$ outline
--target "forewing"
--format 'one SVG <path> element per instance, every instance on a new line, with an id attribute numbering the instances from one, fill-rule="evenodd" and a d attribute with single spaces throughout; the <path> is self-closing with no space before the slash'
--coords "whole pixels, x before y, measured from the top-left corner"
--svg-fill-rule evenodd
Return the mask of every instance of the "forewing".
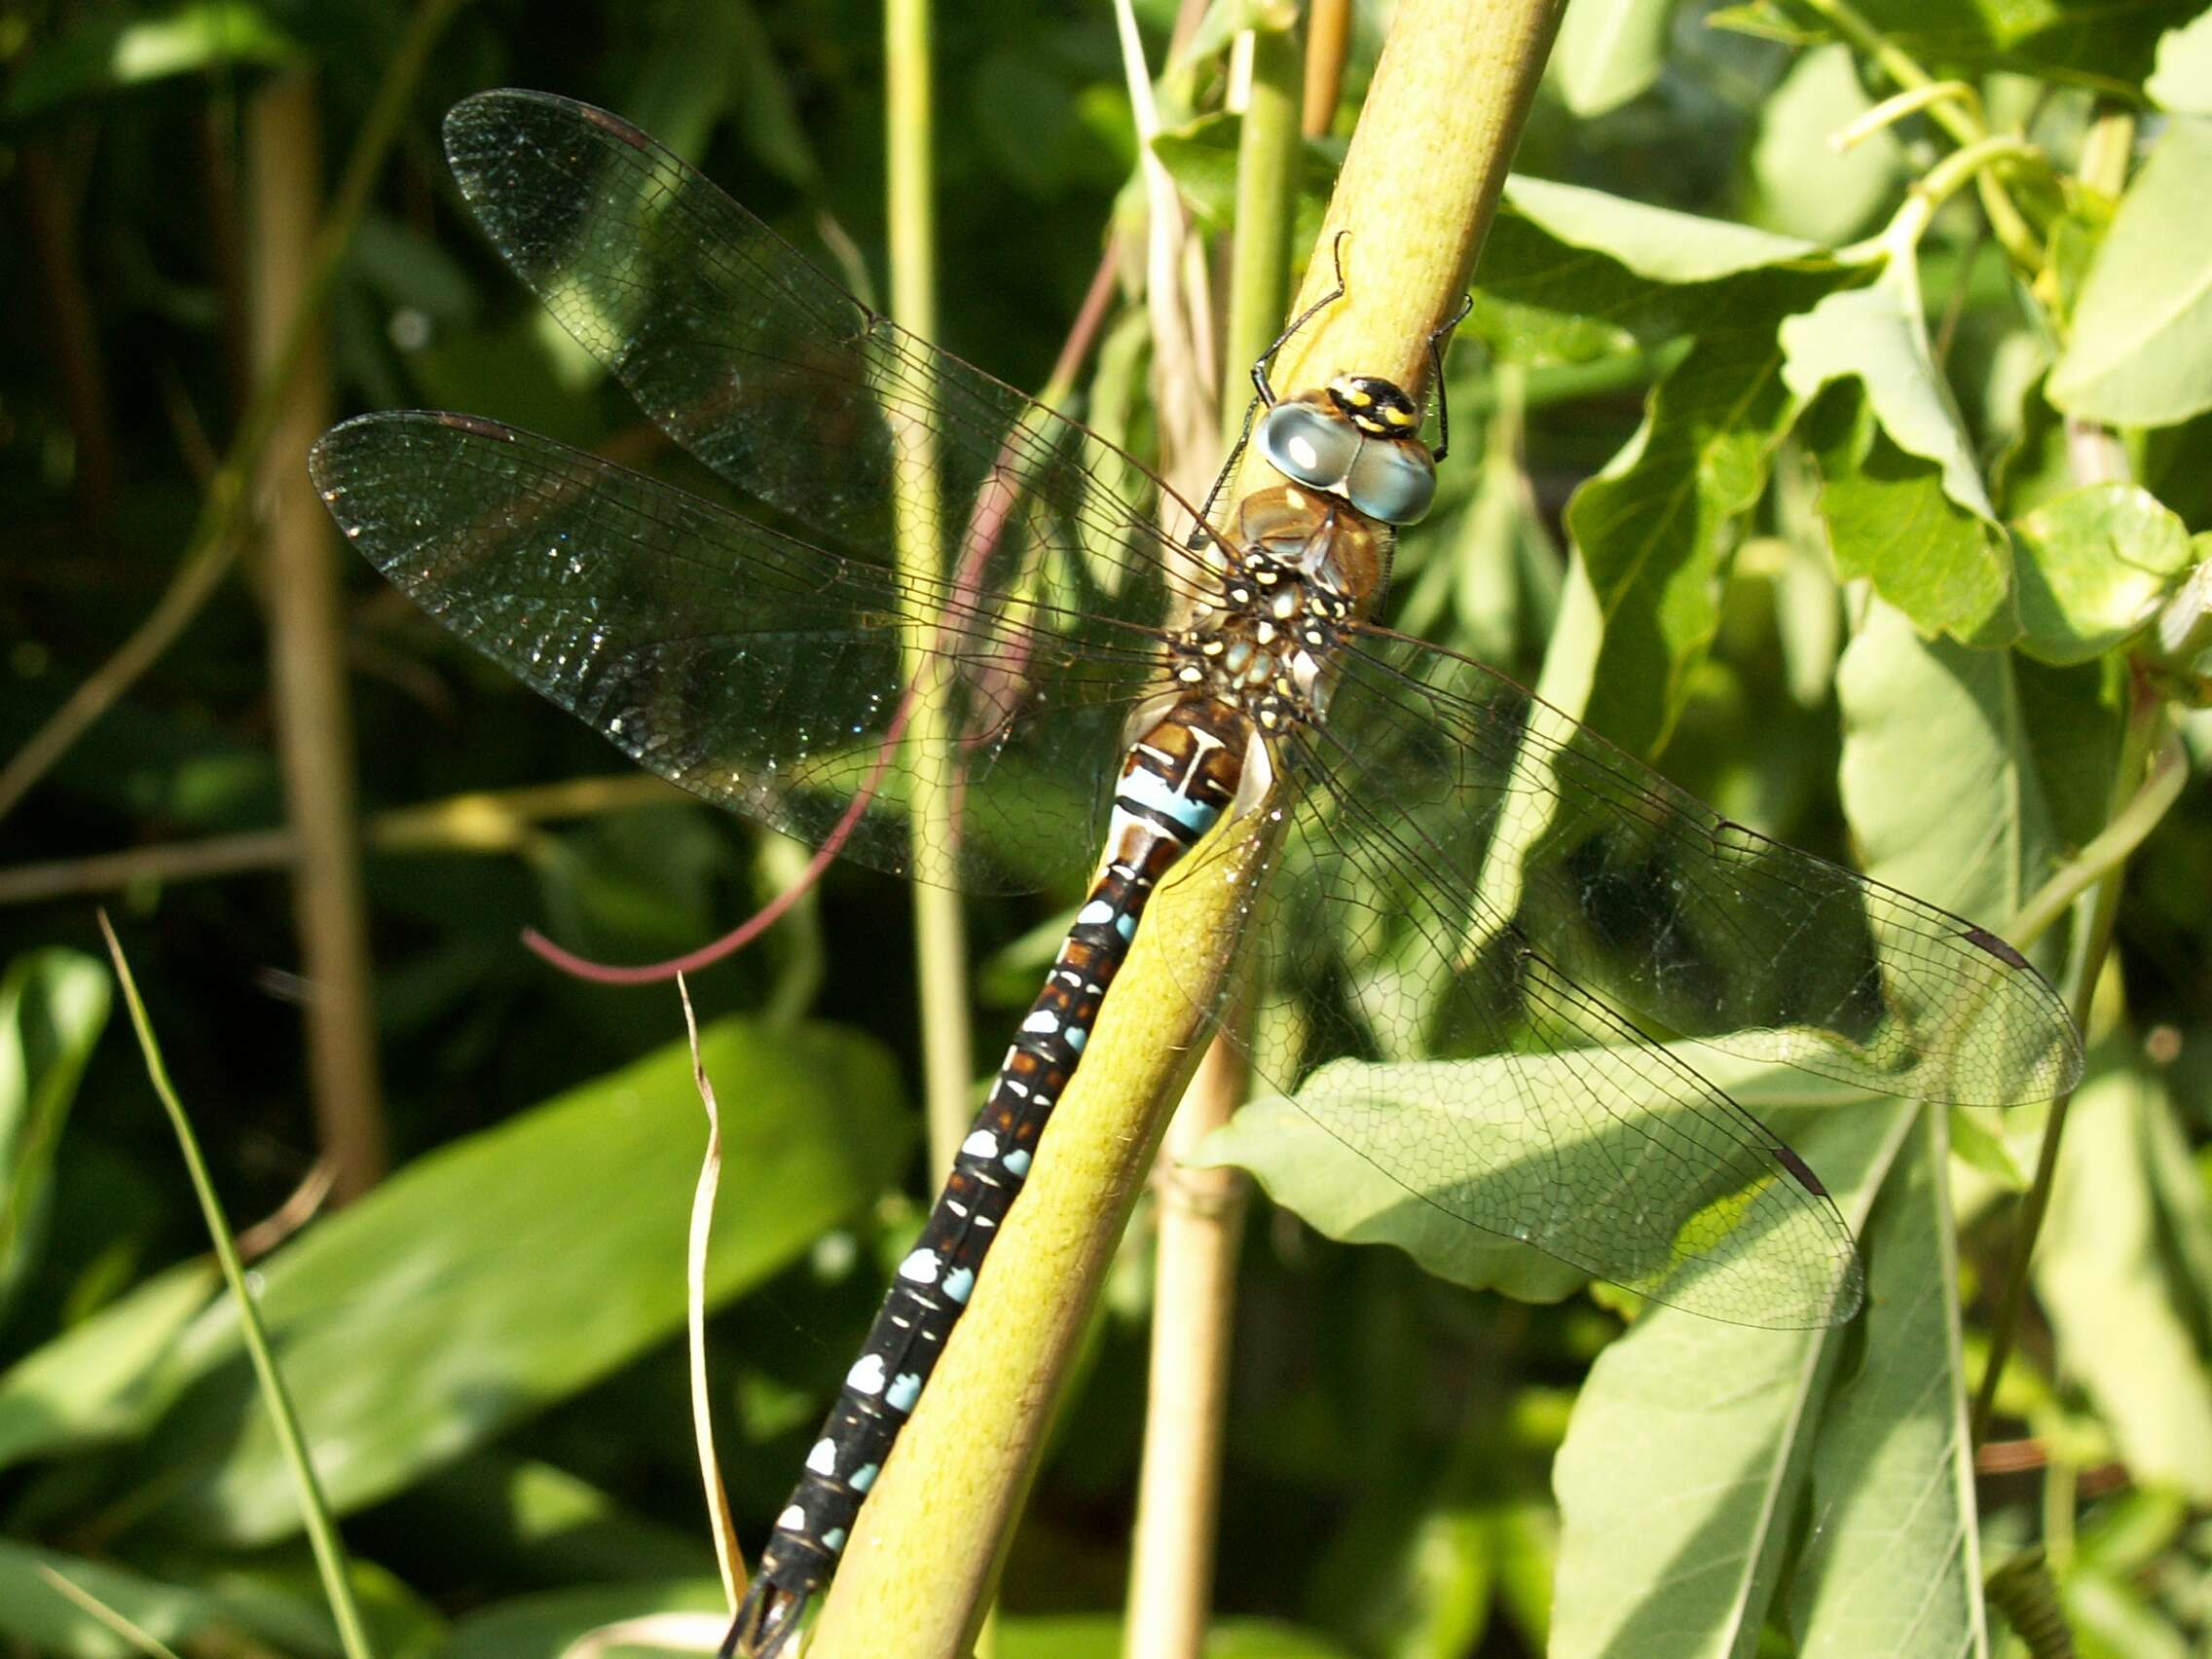
<path id="1" fill-rule="evenodd" d="M 474 417 L 407 413 L 369 416 L 335 428 L 314 447 L 310 468 L 344 534 L 446 627 L 680 787 L 817 845 L 839 833 L 843 855 L 883 869 L 987 890 L 1021 890 L 1079 874 L 1092 855 L 1093 822 L 1127 707 L 1153 673 L 1150 636 L 1047 609 L 1034 600 L 944 582 L 904 584 L 882 567 L 837 555 L 584 453 Z M 955 793 L 951 838 L 913 843 L 905 807 L 918 775 Z M 923 752 L 905 734 L 917 690 L 943 699 L 957 742 Z"/>
<path id="2" fill-rule="evenodd" d="M 899 512 L 929 545 L 936 570 L 954 571 L 970 556 L 978 532 L 1007 542 L 1006 557 L 1052 604 L 1156 622 L 1185 584 L 1205 579 L 1183 541 L 1193 515 L 1178 506 L 1177 535 L 1162 530 L 1150 505 L 1158 482 L 1093 433 L 897 327 L 847 294 L 750 212 L 650 137 L 606 112 L 544 93 L 499 90 L 463 99 L 446 119 L 448 160 L 485 233 L 559 321 L 630 390 L 651 420 L 737 489 L 790 518 L 809 540 L 867 558 L 888 559 Z"/>

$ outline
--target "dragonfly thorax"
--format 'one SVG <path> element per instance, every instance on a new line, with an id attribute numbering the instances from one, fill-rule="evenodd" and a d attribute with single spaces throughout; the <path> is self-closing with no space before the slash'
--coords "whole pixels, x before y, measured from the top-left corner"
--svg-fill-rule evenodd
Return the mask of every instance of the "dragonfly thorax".
<path id="1" fill-rule="evenodd" d="M 1240 504 L 1237 542 L 1228 549 L 1215 593 L 1196 606 L 1189 625 L 1171 638 L 1177 685 L 1206 692 L 1272 733 L 1324 716 L 1338 652 L 1347 632 L 1370 611 L 1383 584 L 1387 559 L 1382 532 L 1342 501 L 1289 485 L 1257 491 Z"/>

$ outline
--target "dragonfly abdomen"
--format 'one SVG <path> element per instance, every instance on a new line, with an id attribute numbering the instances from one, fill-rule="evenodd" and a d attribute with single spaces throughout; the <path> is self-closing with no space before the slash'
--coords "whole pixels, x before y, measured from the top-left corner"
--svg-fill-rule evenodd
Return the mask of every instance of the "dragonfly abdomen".
<path id="1" fill-rule="evenodd" d="M 781 1648 L 803 1606 L 832 1571 L 863 1502 L 972 1295 L 982 1263 L 1030 1170 L 1038 1140 L 1080 1060 L 1106 991 L 1125 959 L 1146 905 L 1159 881 L 1219 819 L 1236 793 L 1246 750 L 1244 718 L 1207 697 L 1182 699 L 1133 742 L 1121 772 L 1102 866 L 1032 1007 L 1022 1022 L 914 1247 L 906 1255 L 775 1529 L 722 1651 L 767 1659 Z"/>

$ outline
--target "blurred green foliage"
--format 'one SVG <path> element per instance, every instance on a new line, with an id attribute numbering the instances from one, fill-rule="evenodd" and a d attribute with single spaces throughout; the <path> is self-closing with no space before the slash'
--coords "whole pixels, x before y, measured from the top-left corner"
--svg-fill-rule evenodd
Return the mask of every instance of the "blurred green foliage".
<path id="1" fill-rule="evenodd" d="M 2199 1652 L 2212 1627 L 2212 857 L 2202 568 L 2212 536 L 2212 22 L 2180 6 L 1753 3 L 1719 13 L 1639 0 L 1574 0 L 1450 368 L 1456 437 L 1437 510 L 1399 549 L 1395 621 L 1518 675 L 1733 816 L 2001 927 L 2115 815 L 2147 719 L 2178 732 L 2191 785 L 2127 863 L 2091 1055 L 1991 1455 L 1975 1469 L 1965 1417 L 2044 1115 L 1817 1106 L 1730 1076 L 1828 1176 L 1868 1258 L 1868 1319 L 1801 1340 L 1573 1297 L 1545 1306 L 1476 1295 L 1264 1211 L 1245 1250 L 1219 1567 L 1220 1655 L 1992 1651 L 2011 1641 L 1980 1579 L 2033 1542 L 2083 1654 Z M 516 857 L 452 845 L 369 859 L 393 1177 L 266 1260 L 259 1289 L 351 1544 L 383 1652 L 544 1654 L 605 1618 L 719 1605 L 691 1459 L 678 1255 L 700 1126 L 668 993 L 581 988 L 516 948 L 530 922 L 602 957 L 651 958 L 698 942 L 782 886 L 793 861 L 749 827 L 682 802 L 537 827 Z M 14 752 L 128 635 L 166 581 L 248 386 L 241 118 L 268 74 L 313 70 L 332 166 L 351 142 L 403 24 L 390 4 L 104 3 L 0 15 L 0 174 L 11 186 L 0 317 L 0 754 Z M 128 1650 L 32 1571 L 42 1560 L 184 1651 L 336 1651 L 166 1132 L 108 1006 L 83 893 L 0 910 L 0 1649 L 92 1655 Z M 475 237 L 438 155 L 437 118 L 460 95 L 501 83 L 548 88 L 621 112 L 869 293 L 882 289 L 883 81 L 877 9 L 855 0 L 467 6 L 438 45 L 327 310 L 339 409 L 473 410 L 683 477 L 683 467 Z M 776 936 L 698 987 L 729 1160 L 711 1356 L 741 1532 L 760 1538 L 914 1221 L 923 1184 L 907 1102 L 916 1031 L 903 890 L 843 869 Z M 942 344 L 1019 387 L 1042 384 L 1111 231 L 1134 211 L 1135 138 L 1109 8 L 980 0 L 938 17 Z M 262 867 L 207 880 L 129 878 L 108 897 L 234 1216 L 274 1210 L 313 1161 L 288 884 Z M 264 830 L 282 821 L 253 564 L 0 830 L 11 867 Z M 348 645 L 366 810 L 617 770 L 615 757 L 349 568 Z M 1007 1570 L 1004 1655 L 1113 1652 L 1144 1399 L 1144 1215 Z M 1996 238 L 1971 187 L 1900 239 L 1910 189 L 1959 146 L 1923 112 L 1839 155 L 1828 136 L 1893 92 L 1868 56 L 1873 38 L 1975 88 L 1979 115 L 2045 158 L 2002 173 L 2041 250 L 2032 269 Z M 1066 894 L 972 905 L 982 1000 L 978 1075 L 1053 948 Z M 1165 159 L 1209 230 L 1235 208 L 1220 52 L 1177 71 Z M 1074 409 L 1142 455 L 1152 444 L 1142 307 L 1118 312 Z M 1372 68 L 1383 9 L 1362 8 L 1334 133 L 1309 144 L 1302 214 L 1313 223 Z M 2071 992 L 2086 926 L 2038 953 Z M 1136 7 L 1157 68 L 1175 9 Z M 2083 174 L 2119 130 L 2118 176 Z M 1323 1229 L 1341 1188 L 1300 1202 Z"/>

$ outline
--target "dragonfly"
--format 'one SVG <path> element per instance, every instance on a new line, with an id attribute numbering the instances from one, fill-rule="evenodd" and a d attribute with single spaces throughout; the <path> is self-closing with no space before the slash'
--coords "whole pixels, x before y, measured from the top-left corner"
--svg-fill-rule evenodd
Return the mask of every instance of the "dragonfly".
<path id="1" fill-rule="evenodd" d="M 797 1630 L 964 1308 L 1159 886 L 1209 864 L 1240 881 L 1235 925 L 1177 976 L 1268 1085 L 1438 1215 L 1663 1303 L 1734 1323 L 1788 1329 L 1847 1321 L 1864 1297 L 1850 1229 L 1811 1166 L 1679 1053 L 1699 1044 L 1897 1096 L 1983 1106 L 2053 1098 L 2080 1077 L 2081 1043 L 2059 997 L 2026 958 L 1986 928 L 1728 820 L 1486 665 L 1386 625 L 1392 539 L 1430 506 L 1439 456 L 1404 388 L 1357 371 L 1278 395 L 1262 359 L 1252 437 L 1269 481 L 1201 510 L 1098 434 L 900 328 L 851 295 L 683 161 L 615 115 L 550 94 L 500 90 L 461 101 L 445 123 L 448 161 L 484 234 L 525 283 L 658 426 L 733 493 L 714 499 L 476 415 L 395 411 L 348 421 L 314 446 L 311 472 L 344 535 L 437 620 L 650 769 L 699 796 L 863 865 L 969 891 L 1082 890 L 1086 897 L 776 1524 L 722 1651 L 771 1659 Z M 1289 1017 L 1224 1022 L 1212 985 L 1233 958 Z M 942 712 L 935 742 L 907 731 L 919 698 Z M 901 514 L 932 557 L 899 564 Z"/>

